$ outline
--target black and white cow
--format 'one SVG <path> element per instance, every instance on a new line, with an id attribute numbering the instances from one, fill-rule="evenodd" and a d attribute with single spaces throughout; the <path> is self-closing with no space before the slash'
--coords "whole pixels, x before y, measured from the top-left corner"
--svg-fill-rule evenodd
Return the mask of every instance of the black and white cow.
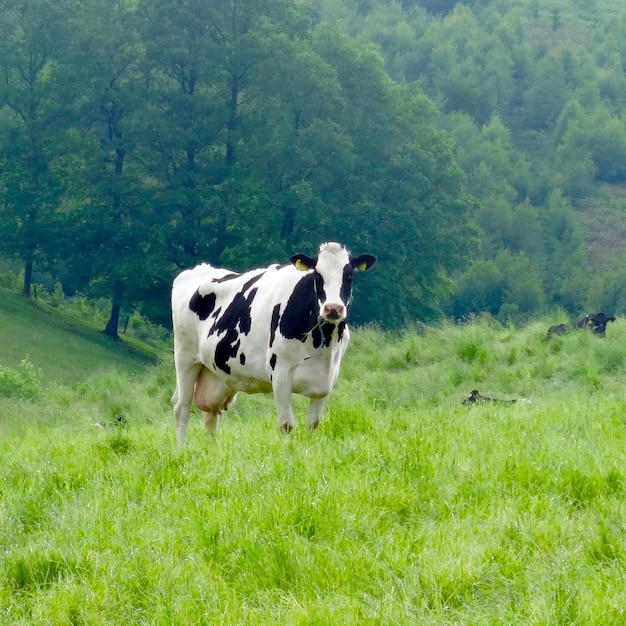
<path id="1" fill-rule="evenodd" d="M 617 319 L 613 316 L 608 317 L 604 312 L 600 312 L 592 314 L 588 316 L 589 318 L 590 325 L 592 328 L 593 332 L 601 336 L 604 336 L 606 329 L 607 324 L 616 320 Z"/>
<path id="2" fill-rule="evenodd" d="M 601 337 L 604 337 L 607 324 L 616 320 L 614 316 L 608 317 L 602 312 L 588 314 L 582 316 L 573 322 L 572 326 L 574 330 L 579 330 L 587 328 L 591 329 L 594 333 Z M 549 327 L 547 334 L 546 339 L 550 339 L 553 335 L 562 335 L 566 334 L 570 331 L 570 327 L 565 323 Z"/>
<path id="3" fill-rule="evenodd" d="M 365 254 L 355 258 L 340 244 L 332 242 L 320 245 L 318 255 L 312 258 L 302 254 L 294 255 L 288 265 L 272 265 L 240 274 L 203 264 L 179 274 L 172 285 L 172 309 L 176 379 L 176 389 L 172 398 L 176 421 L 178 444 L 184 444 L 192 399 L 202 412 L 207 429 L 216 434 L 220 413 L 227 409 L 238 391 L 253 393 L 273 391 L 278 414 L 278 425 L 289 432 L 295 424 L 290 395 L 296 393 L 311 398 L 305 422 L 310 429 L 318 426 L 321 413 L 338 377 L 341 361 L 349 341 L 347 317 L 352 295 L 352 282 L 355 272 L 368 270 L 375 262 L 375 256 Z"/>
<path id="4" fill-rule="evenodd" d="M 616 320 L 617 319 L 613 316 L 608 317 L 604 312 L 599 312 L 597 313 L 587 314 L 574 322 L 575 328 L 591 328 L 595 334 L 604 337 L 607 324 Z"/>

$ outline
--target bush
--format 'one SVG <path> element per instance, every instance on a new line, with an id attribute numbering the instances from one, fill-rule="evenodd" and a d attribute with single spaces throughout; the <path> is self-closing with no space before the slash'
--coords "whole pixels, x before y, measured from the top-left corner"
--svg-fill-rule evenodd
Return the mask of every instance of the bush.
<path id="1" fill-rule="evenodd" d="M 9 271 L 0 273 L 0 287 L 16 292 L 20 292 L 22 288 L 23 284 L 23 271 L 20 273 L 16 273 Z"/>
<path id="2" fill-rule="evenodd" d="M 18 367 L 14 369 L 9 367 L 0 366 L 0 397 L 6 397 L 30 399 L 34 399 L 39 396 L 41 389 L 41 371 L 36 369 L 33 364 L 26 359 L 20 362 Z"/>
<path id="3" fill-rule="evenodd" d="M 147 318 L 136 311 L 128 317 L 127 327 L 123 332 L 134 336 L 141 340 L 158 344 L 165 343 L 169 338 L 170 332 L 162 326 L 153 323 Z"/>

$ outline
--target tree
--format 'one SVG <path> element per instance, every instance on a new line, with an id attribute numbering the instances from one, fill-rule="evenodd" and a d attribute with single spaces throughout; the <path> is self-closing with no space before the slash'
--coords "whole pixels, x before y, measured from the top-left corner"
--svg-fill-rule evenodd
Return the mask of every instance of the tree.
<path id="1" fill-rule="evenodd" d="M 545 246 L 545 266 L 543 271 L 545 290 L 555 304 L 574 314 L 578 313 L 587 288 L 587 275 L 583 236 L 580 228 L 576 221 L 572 207 L 559 189 L 554 189 L 550 195 L 547 206 L 540 216 L 543 227 Z"/>
<path id="2" fill-rule="evenodd" d="M 355 310 L 355 317 L 363 321 L 383 318 L 396 326 L 413 319 L 433 319 L 440 311 L 438 301 L 450 286 L 447 275 L 465 262 L 472 246 L 474 233 L 468 222 L 475 207 L 472 199 L 464 193 L 462 174 L 452 159 L 452 143 L 448 135 L 434 129 L 435 107 L 422 93 L 408 86 L 395 85 L 384 72 L 382 59 L 376 51 L 331 29 L 320 28 L 316 34 L 316 47 L 321 57 L 334 67 L 344 97 L 338 121 L 351 138 L 355 157 L 354 166 L 343 184 L 335 188 L 332 198 L 334 208 L 329 231 L 361 248 L 376 246 L 383 269 L 367 277 L 370 296 L 367 313 L 361 309 Z"/>
<path id="3" fill-rule="evenodd" d="M 472 314 L 483 312 L 489 313 L 493 316 L 497 315 L 504 301 L 505 287 L 505 280 L 500 269 L 494 260 L 478 259 L 472 263 L 466 271 L 462 273 L 456 281 L 455 288 L 446 311 L 456 319 L 463 319 Z"/>
<path id="4" fill-rule="evenodd" d="M 78 79 L 81 91 L 75 113 L 80 123 L 82 169 L 74 187 L 75 209 L 69 216 L 68 229 L 73 235 L 75 245 L 68 262 L 78 280 L 91 294 L 111 298 L 111 311 L 104 333 L 117 339 L 120 314 L 123 306 L 136 304 L 137 290 L 150 274 L 154 258 L 151 252 L 159 240 L 155 233 L 159 224 L 148 212 L 149 205 L 143 192 L 138 160 L 136 121 L 144 104 L 142 76 L 140 72 L 141 50 L 138 38 L 134 4 L 119 3 L 114 8 L 96 1 L 85 5 L 74 19 L 80 26 L 65 70 Z"/>
<path id="5" fill-rule="evenodd" d="M 537 129 L 544 129 L 552 127 L 558 118 L 563 108 L 571 95 L 571 88 L 567 83 L 566 72 L 560 55 L 555 53 L 547 55 L 538 61 L 534 70 L 534 75 L 528 89 L 524 95 L 524 101 L 525 121 L 528 126 Z"/>
<path id="6" fill-rule="evenodd" d="M 600 311 L 607 311 L 609 315 L 622 314 L 626 313 L 626 271 L 621 267 L 617 267 L 601 276 L 590 286 L 585 303 L 589 310 Z"/>
<path id="7" fill-rule="evenodd" d="M 496 111 L 508 112 L 514 93 L 514 66 L 512 58 L 497 34 L 488 33 L 482 29 L 471 9 L 459 3 L 441 22 L 434 22 L 426 33 L 421 44 L 427 57 L 423 79 L 428 94 L 447 112 L 463 111 L 469 114 L 479 123 L 486 123 Z"/>
<path id="8" fill-rule="evenodd" d="M 1 124 L 0 157 L 2 168 L 0 192 L 0 249 L 3 253 L 20 259 L 24 264 L 23 296 L 30 296 L 33 267 L 37 262 L 45 266 L 52 262 L 54 255 L 53 237 L 63 190 L 56 171 L 57 162 L 63 153 L 64 135 L 68 127 L 64 83 L 59 80 L 59 63 L 73 38 L 72 13 L 75 7 L 71 0 L 54 1 L 44 0 L 1 0 L 0 5 L 0 66 L 3 72 L 0 87 Z"/>
<path id="9" fill-rule="evenodd" d="M 280 35 L 267 40 L 268 55 L 251 80 L 246 96 L 245 127 L 247 131 L 241 143 L 238 162 L 233 171 L 238 180 L 245 181 L 252 193 L 247 200 L 242 195 L 232 208 L 241 241 L 256 241 L 254 249 L 266 254 L 294 251 L 324 238 L 336 209 L 337 194 L 355 164 L 354 144 L 350 135 L 341 123 L 344 103 L 342 89 L 332 65 L 322 58 L 312 42 Z M 245 214 L 255 216 L 254 220 L 246 219 Z M 250 250 L 241 257 L 250 259 Z"/>
<path id="10" fill-rule="evenodd" d="M 192 0 L 180 3 L 169 0 L 151 0 L 142 6 L 142 36 L 147 53 L 146 60 L 150 75 L 151 116 L 147 117 L 144 136 L 149 137 L 146 147 L 152 153 L 145 159 L 150 175 L 159 182 L 156 197 L 170 208 L 171 243 L 172 261 L 179 267 L 187 266 L 200 258 L 217 262 L 246 261 L 233 251 L 255 248 L 246 238 L 259 223 L 241 211 L 253 210 L 265 193 L 260 177 L 240 164 L 242 151 L 250 155 L 250 145 L 259 150 L 256 159 L 268 146 L 255 139 L 270 121 L 257 116 L 257 103 L 274 96 L 266 84 L 260 92 L 255 88 L 262 63 L 270 63 L 274 37 L 279 35 L 287 40 L 305 32 L 309 24 L 301 5 L 290 0 L 270 0 L 206 4 Z M 269 243 L 270 238 L 256 238 L 255 243 Z"/>

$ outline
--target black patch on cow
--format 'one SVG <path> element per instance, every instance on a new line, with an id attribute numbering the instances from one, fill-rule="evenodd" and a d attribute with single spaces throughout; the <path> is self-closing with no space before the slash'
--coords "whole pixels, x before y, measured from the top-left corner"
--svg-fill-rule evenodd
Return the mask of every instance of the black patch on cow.
<path id="1" fill-rule="evenodd" d="M 291 295 L 280 318 L 279 326 L 281 334 L 288 339 L 296 339 L 305 342 L 309 333 L 318 327 L 319 310 L 318 301 L 316 296 L 317 282 L 321 283 L 323 289 L 323 281 L 319 275 L 319 282 L 316 278 L 315 273 L 311 272 L 303 276 L 295 286 Z"/>
<path id="2" fill-rule="evenodd" d="M 198 316 L 200 320 L 206 320 L 214 309 L 216 300 L 216 293 L 211 293 L 201 296 L 198 288 L 191 298 L 189 304 L 189 309 Z"/>
<path id="3" fill-rule="evenodd" d="M 321 334 L 319 323 L 315 327 L 311 333 L 312 343 L 313 341 L 313 347 L 316 349 L 320 347 L 322 343 L 322 332 Z"/>
<path id="4" fill-rule="evenodd" d="M 249 335 L 251 327 L 251 306 L 257 292 L 257 288 L 252 289 L 246 294 L 247 290 L 263 275 L 259 274 L 246 282 L 243 286 L 241 291 L 236 294 L 222 315 L 215 322 L 209 332 L 209 336 L 224 333 L 218 342 L 215 352 L 215 366 L 229 375 L 230 369 L 228 360 L 237 356 L 240 345 L 239 334 Z"/>
<path id="5" fill-rule="evenodd" d="M 343 272 L 342 283 L 340 291 L 340 296 L 343 302 L 347 307 L 350 303 L 352 291 L 352 283 L 354 274 L 354 270 L 351 264 L 344 265 Z"/>
<path id="6" fill-rule="evenodd" d="M 231 330 L 239 327 L 239 331 L 246 335 L 250 332 L 251 322 L 251 306 L 257 292 L 256 287 L 247 295 L 245 295 L 245 289 L 235 295 L 230 303 L 221 316 L 217 318 L 209 332 L 209 336 Z"/>
<path id="7" fill-rule="evenodd" d="M 332 336 L 336 326 L 330 322 L 326 322 L 321 325 L 318 322 L 318 324 L 311 333 L 314 348 L 319 348 L 322 344 L 326 347 L 328 347 L 332 340 Z M 342 333 L 345 326 L 345 322 L 342 322 Z"/>
<path id="8" fill-rule="evenodd" d="M 311 337 L 313 342 L 313 347 L 317 349 L 322 345 L 328 347 L 332 340 L 334 330 L 338 327 L 334 323 L 326 322 L 322 324 L 318 323 L 318 324 L 311 333 Z M 342 334 L 345 323 L 343 320 L 340 324 Z"/>
<path id="9" fill-rule="evenodd" d="M 326 296 L 324 286 L 324 281 L 321 275 L 317 271 L 313 271 L 313 275 L 315 287 L 315 291 L 318 302 L 322 302 L 326 301 Z"/>
<path id="10" fill-rule="evenodd" d="M 244 284 L 242 289 L 242 293 L 244 293 L 263 276 L 265 272 L 260 272 L 260 273 L 252 277 L 247 281 Z"/>
<path id="11" fill-rule="evenodd" d="M 280 303 L 274 306 L 272 314 L 270 330 L 270 334 L 269 347 L 272 348 L 275 338 L 276 331 L 278 327 L 280 315 Z"/>
<path id="12" fill-rule="evenodd" d="M 337 329 L 338 337 L 338 341 L 341 342 L 343 338 L 344 333 L 346 326 L 346 320 L 344 320 L 338 324 Z"/>
<path id="13" fill-rule="evenodd" d="M 246 359 L 246 357 L 244 353 L 242 351 L 240 354 L 240 363 L 242 366 L 245 365 Z"/>
<path id="14" fill-rule="evenodd" d="M 327 347 L 330 345 L 332 338 L 332 334 L 336 327 L 334 324 L 326 322 L 322 326 L 322 331 L 324 338 L 324 346 Z"/>
<path id="15" fill-rule="evenodd" d="M 272 370 L 274 370 L 276 365 L 277 359 L 277 355 L 274 353 L 273 352 L 270 358 L 270 366 Z"/>
<path id="16" fill-rule="evenodd" d="M 234 273 L 230 273 L 223 276 L 224 277 L 216 278 L 212 279 L 212 282 L 217 283 L 221 283 L 229 281 L 237 278 L 241 275 L 240 274 Z"/>
<path id="17" fill-rule="evenodd" d="M 221 338 L 216 347 L 215 354 L 215 366 L 222 370 L 227 374 L 230 374 L 231 370 L 228 364 L 228 359 L 236 357 L 240 346 L 239 334 L 235 328 L 232 328 Z"/>

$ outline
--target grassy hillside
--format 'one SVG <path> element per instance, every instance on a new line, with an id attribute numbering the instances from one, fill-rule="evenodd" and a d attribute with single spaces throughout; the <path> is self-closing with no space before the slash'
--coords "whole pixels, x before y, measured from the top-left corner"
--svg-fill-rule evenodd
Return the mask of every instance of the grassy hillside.
<path id="1" fill-rule="evenodd" d="M 481 318 L 467 326 L 447 325 L 417 333 L 386 334 L 372 328 L 355 331 L 337 387 L 315 434 L 302 429 L 304 402 L 297 400 L 298 428 L 288 437 L 278 431 L 271 396 L 241 396 L 224 416 L 217 440 L 206 438 L 197 412 L 192 416 L 187 447 L 177 450 L 170 399 L 173 384 L 172 366 L 164 363 L 134 377 L 110 372 L 73 387 L 56 386 L 32 401 L 0 399 L 0 604 L 6 624 L 217 624 L 354 625 L 622 624 L 626 599 L 626 400 L 626 322 L 617 320 L 601 340 L 584 331 L 545 341 L 546 326 L 561 320 L 544 319 L 521 329 L 506 329 Z M 529 400 L 512 405 L 463 406 L 462 399 L 473 387 L 490 396 Z M 127 428 L 95 428 L 92 423 L 123 414 Z"/>
<path id="2" fill-rule="evenodd" d="M 118 369 L 129 372 L 137 372 L 156 361 L 157 353 L 147 345 L 126 339 L 116 342 L 105 336 L 100 329 L 66 312 L 61 312 L 53 307 L 39 301 L 26 299 L 7 290 L 0 290 L 0 366 L 15 367 L 25 358 L 42 372 L 44 382 L 56 381 L 65 385 L 83 381 L 94 374 L 111 369 Z"/>

